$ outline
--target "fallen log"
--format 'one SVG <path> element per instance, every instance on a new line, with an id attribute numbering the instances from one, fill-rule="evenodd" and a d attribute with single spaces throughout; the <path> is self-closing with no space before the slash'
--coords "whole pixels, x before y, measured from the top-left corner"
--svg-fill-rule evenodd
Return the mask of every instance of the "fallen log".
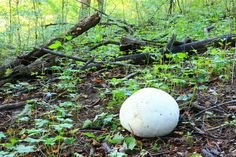
<path id="1" fill-rule="evenodd" d="M 190 52 L 188 53 L 193 54 L 194 51 L 197 51 L 198 53 L 202 53 L 206 51 L 209 46 L 226 48 L 224 47 L 229 46 L 235 47 L 236 38 L 236 34 L 231 34 L 233 35 L 222 35 L 218 37 L 202 40 L 199 41 L 187 42 L 172 41 L 171 44 L 172 44 L 170 49 L 169 42 L 168 43 L 166 47 L 168 48 L 164 48 L 160 49 L 160 52 L 164 54 L 169 53 L 186 52 Z M 159 46 L 161 45 L 156 45 L 152 43 L 145 41 L 140 40 L 126 37 L 122 37 L 120 41 L 120 50 L 125 52 L 132 51 L 136 52 L 139 48 L 140 49 L 145 46 Z"/>
<path id="2" fill-rule="evenodd" d="M 2 78 L 0 82 L 0 87 L 4 84 L 8 82 L 12 82 L 12 80 L 16 79 L 23 76 L 24 78 L 29 77 L 31 76 L 32 72 L 39 72 L 43 71 L 43 68 L 53 66 L 51 65 L 55 65 L 55 57 L 57 56 L 51 55 L 46 55 L 39 58 L 35 61 L 28 65 L 25 65 L 21 64 L 12 68 L 12 72 L 7 76 Z"/>
<path id="3" fill-rule="evenodd" d="M 25 55 L 17 57 L 14 61 L 7 65 L 0 67 L 0 86 L 4 84 L 7 81 L 5 80 L 9 81 L 16 77 L 17 76 L 23 76 L 30 75 L 31 72 L 35 72 L 39 70 L 40 68 L 45 66 L 45 61 L 46 59 L 46 64 L 49 66 L 54 63 L 55 55 L 51 54 L 48 55 L 48 58 L 52 61 L 48 61 L 47 58 L 42 59 L 42 62 L 39 58 L 49 53 L 41 50 L 46 49 L 51 49 L 48 47 L 56 41 L 60 41 L 61 43 L 62 44 L 77 37 L 98 24 L 100 20 L 100 17 L 98 13 L 96 13 L 92 15 L 82 20 L 76 24 L 64 35 L 59 37 L 56 37 L 50 40 L 45 44 L 44 44 L 38 47 L 40 48 L 36 48 L 29 53 Z M 65 38 L 69 36 L 71 37 L 71 39 Z M 7 70 L 12 72 L 7 72 Z M 35 64 L 34 62 L 37 60 Z M 40 66 L 40 62 L 42 63 Z M 33 66 L 38 65 L 35 67 Z"/>
<path id="4" fill-rule="evenodd" d="M 185 39 L 181 42 L 177 41 L 173 41 L 171 44 L 172 46 L 168 48 L 169 49 L 165 48 L 160 49 L 160 51 L 164 56 L 164 60 L 165 58 L 165 54 L 169 53 L 186 52 L 190 52 L 190 56 L 195 50 L 200 53 L 202 53 L 206 51 L 207 47 L 208 46 L 212 45 L 216 47 L 234 46 L 235 46 L 236 39 L 236 35 L 222 35 L 222 36 L 210 39 L 203 40 L 199 41 L 190 42 Z M 145 64 L 149 64 L 154 62 L 158 62 L 160 60 L 156 60 L 156 56 L 150 53 L 133 53 L 135 54 L 130 54 L 122 56 L 109 60 L 110 61 L 98 62 L 94 61 L 94 60 L 82 68 L 84 70 L 92 67 L 101 68 L 103 67 L 105 63 L 113 65 L 118 65 L 120 61 L 126 61 L 130 59 L 131 63 L 140 65 Z M 120 48 L 126 51 L 131 51 L 132 49 L 136 51 L 137 48 L 141 48 L 143 46 L 148 43 L 145 41 L 142 41 L 126 37 L 122 39 Z M 125 42 L 125 41 L 129 41 L 130 42 Z M 147 44 L 149 45 L 151 44 L 149 43 Z"/>
<path id="5" fill-rule="evenodd" d="M 173 46 L 172 53 L 183 52 L 188 52 L 197 51 L 198 53 L 202 53 L 206 51 L 207 49 L 207 47 L 211 46 L 215 47 L 224 48 L 228 46 L 235 47 L 236 38 L 236 34 L 231 34 L 233 35 L 223 35 L 219 37 L 212 38 L 204 40 L 198 41 L 193 42 L 180 45 L 176 46 Z"/>
<path id="6" fill-rule="evenodd" d="M 149 41 L 139 40 L 134 38 L 128 37 L 124 36 L 126 37 L 122 37 L 120 40 L 120 51 L 122 51 L 126 52 L 127 55 L 129 53 L 127 52 L 134 51 L 135 51 L 142 48 L 144 46 L 146 46 L 159 47 L 164 45 L 157 43 Z"/>
<path id="7" fill-rule="evenodd" d="M 27 101 L 21 101 L 21 102 L 6 104 L 0 104 L 0 111 L 8 110 L 11 109 L 15 109 L 20 108 L 24 106 L 25 106 L 26 102 Z"/>

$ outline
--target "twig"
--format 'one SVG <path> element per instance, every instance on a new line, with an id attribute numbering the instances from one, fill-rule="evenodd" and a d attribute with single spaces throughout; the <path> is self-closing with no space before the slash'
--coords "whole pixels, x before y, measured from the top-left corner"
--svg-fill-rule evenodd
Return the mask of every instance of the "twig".
<path id="1" fill-rule="evenodd" d="M 101 100 L 100 97 L 99 99 L 89 105 L 91 107 L 92 107 L 98 104 Z"/>
<path id="2" fill-rule="evenodd" d="M 225 126 L 225 124 L 221 124 L 221 125 L 214 127 L 209 128 L 204 130 L 205 131 L 210 131 L 218 129 Z"/>
<path id="3" fill-rule="evenodd" d="M 36 50 L 43 51 L 43 52 L 58 56 L 67 58 L 79 61 L 84 62 L 86 62 L 86 60 L 84 60 L 84 59 L 73 56 L 66 55 L 61 52 L 55 52 L 51 50 L 44 48 L 35 48 Z"/>
<path id="4" fill-rule="evenodd" d="M 89 60 L 88 61 L 81 58 L 76 57 L 62 54 L 61 52 L 55 52 L 51 50 L 43 48 L 34 48 L 41 51 L 45 51 L 43 52 L 58 56 L 67 58 L 83 62 L 86 62 L 84 66 L 80 68 L 82 69 L 80 70 L 84 70 L 92 67 L 96 67 L 98 68 L 102 66 L 104 64 L 110 64 L 117 65 L 126 66 L 128 65 L 120 62 L 117 62 L 115 59 L 113 62 L 113 60 L 106 62 L 108 61 L 101 62 L 103 61 L 99 62 L 95 62 L 94 59 L 94 57 Z M 124 58 L 119 61 L 125 60 L 127 59 L 125 58 Z M 90 63 L 94 63 L 95 64 L 90 64 Z"/>
<path id="5" fill-rule="evenodd" d="M 101 46 L 108 45 L 109 44 L 120 45 L 120 42 L 116 41 L 112 41 L 108 40 L 110 41 L 103 41 L 92 47 L 87 51 L 91 51 Z"/>
<path id="6" fill-rule="evenodd" d="M 220 106 L 233 103 L 236 103 L 236 100 L 233 100 L 219 104 L 216 105 L 205 109 L 199 112 L 195 115 L 195 117 L 205 112 L 206 111 L 207 111 Z"/>
<path id="7" fill-rule="evenodd" d="M 124 80 L 132 78 L 140 72 L 135 72 L 133 73 L 132 73 L 128 75 L 121 79 Z"/>
<path id="8" fill-rule="evenodd" d="M 93 67 L 100 68 L 105 65 L 106 66 L 112 65 L 125 66 L 125 67 L 130 66 L 135 66 L 131 64 L 122 63 L 117 61 L 117 62 L 112 60 L 110 61 L 103 61 L 95 62 L 94 60 L 94 63 L 88 65 L 83 67 L 84 68 L 80 70 L 83 70 L 88 69 Z"/>
<path id="9" fill-rule="evenodd" d="M 41 26 L 46 28 L 50 26 L 61 25 L 66 25 L 70 23 L 63 22 L 61 23 L 50 23 L 43 26 Z"/>
<path id="10" fill-rule="evenodd" d="M 104 22 L 99 24 L 102 25 L 108 26 L 107 25 L 109 26 L 116 25 L 116 26 L 121 28 L 125 30 L 127 32 L 133 34 L 134 32 L 134 30 L 133 30 L 129 27 L 125 25 L 119 25 L 118 23 L 114 22 Z"/>
<path id="11" fill-rule="evenodd" d="M 167 154 L 171 152 L 169 151 L 165 151 L 167 152 L 161 152 L 153 154 L 149 154 L 152 156 L 164 156 L 162 155 Z M 171 153 L 173 153 L 172 151 Z"/>
<path id="12" fill-rule="evenodd" d="M 95 56 L 94 56 L 84 64 L 80 69 L 82 70 L 86 68 L 90 63 L 94 62 Z"/>
<path id="13" fill-rule="evenodd" d="M 199 135 L 208 137 L 216 139 L 222 139 L 222 138 L 215 136 L 205 132 L 200 132 L 196 131 L 198 132 L 192 132 L 192 134 L 198 134 Z"/>
<path id="14" fill-rule="evenodd" d="M 9 109 L 13 109 L 23 107 L 26 103 L 26 101 L 20 101 L 22 102 L 14 103 L 7 104 L 1 105 L 0 103 L 0 111 L 6 110 Z"/>

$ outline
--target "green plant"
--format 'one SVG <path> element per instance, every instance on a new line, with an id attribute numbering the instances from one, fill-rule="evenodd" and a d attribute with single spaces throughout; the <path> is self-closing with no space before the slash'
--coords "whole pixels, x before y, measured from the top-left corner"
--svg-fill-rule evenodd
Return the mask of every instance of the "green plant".
<path id="1" fill-rule="evenodd" d="M 235 125 L 236 127 L 236 116 L 232 116 L 232 119 L 224 123 L 225 125 L 229 125 L 234 127 Z"/>
<path id="2" fill-rule="evenodd" d="M 113 105 L 118 105 L 122 103 L 125 99 L 125 98 L 131 94 L 129 90 L 128 92 L 128 89 L 124 88 L 117 88 L 113 90 L 112 91 L 112 100 L 109 102 L 108 107 L 109 108 L 113 108 Z"/>
<path id="3" fill-rule="evenodd" d="M 2 154 L 22 154 L 34 152 L 37 145 L 42 144 L 50 151 L 56 144 L 59 150 L 62 145 L 72 145 L 76 141 L 74 137 L 74 132 L 67 133 L 66 130 L 73 128 L 73 120 L 67 117 L 71 116 L 72 109 L 78 107 L 71 102 L 64 102 L 57 105 L 52 105 L 49 112 L 45 112 L 41 119 L 35 119 L 30 124 L 35 126 L 32 128 L 25 128 L 19 131 L 15 130 L 11 132 L 17 132 L 21 137 L 16 136 L 16 137 L 13 136 L 9 141 L 5 142 L 1 145 L 5 148 Z M 25 120 L 24 117 L 19 116 L 19 123 Z M 0 134 L 2 139 L 7 136 L 4 134 Z M 30 112 L 31 112 L 35 109 L 33 107 Z"/>

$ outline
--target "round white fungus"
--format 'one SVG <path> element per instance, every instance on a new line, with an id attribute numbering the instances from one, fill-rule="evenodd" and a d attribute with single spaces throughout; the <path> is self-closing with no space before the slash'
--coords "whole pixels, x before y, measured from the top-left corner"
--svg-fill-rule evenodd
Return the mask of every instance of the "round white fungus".
<path id="1" fill-rule="evenodd" d="M 141 137 L 157 137 L 166 135 L 173 131 L 177 125 L 179 118 L 179 108 L 177 103 L 174 98 L 167 93 L 161 90 L 153 88 L 143 88 L 133 94 L 125 100 L 120 109 L 119 117 L 122 126 L 129 131 L 135 135 Z"/>

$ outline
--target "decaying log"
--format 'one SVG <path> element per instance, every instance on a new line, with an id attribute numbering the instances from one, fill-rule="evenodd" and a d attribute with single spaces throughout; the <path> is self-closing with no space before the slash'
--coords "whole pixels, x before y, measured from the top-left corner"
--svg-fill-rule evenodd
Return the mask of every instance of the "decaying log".
<path id="1" fill-rule="evenodd" d="M 122 37 L 120 41 L 120 51 L 126 51 L 124 52 L 130 51 L 134 51 L 141 48 L 143 46 L 147 46 L 147 42 L 145 41 L 143 41 L 136 39 L 128 37 Z"/>
<path id="2" fill-rule="evenodd" d="M 191 42 L 187 42 L 169 41 L 166 47 L 166 48 L 159 49 L 161 50 L 159 51 L 165 54 L 165 53 L 169 53 L 186 52 L 190 52 L 197 51 L 198 53 L 202 53 L 206 51 L 208 46 L 221 47 L 230 46 L 234 47 L 236 45 L 234 44 L 236 41 L 236 34 L 232 34 L 234 35 L 223 35 L 219 37 L 213 38 L 197 41 Z M 131 38 L 123 37 L 120 42 L 121 43 L 120 48 L 121 51 L 126 51 L 124 52 L 131 51 L 137 51 L 137 49 L 139 49 L 144 46 L 154 46 L 154 44 L 149 43 L 145 41 L 135 39 Z M 173 39 L 174 41 L 175 37 L 174 37 L 170 39 Z M 175 44 L 178 43 L 180 44 Z"/>
<path id="3" fill-rule="evenodd" d="M 206 51 L 208 46 L 211 46 L 225 48 L 226 46 L 230 46 L 234 47 L 235 46 L 236 38 L 236 34 L 232 34 L 234 35 L 223 35 L 219 37 L 207 39 L 205 40 L 197 41 L 189 43 L 184 44 L 182 45 L 174 46 L 171 52 L 173 53 L 180 52 L 186 52 L 197 51 L 199 53 L 205 52 Z"/>
<path id="4" fill-rule="evenodd" d="M 69 35 L 72 39 L 82 34 L 99 23 L 100 19 L 100 17 L 98 13 L 96 13 L 84 19 L 79 22 L 73 27 L 64 35 L 59 37 L 56 37 L 52 39 L 45 44 L 42 45 L 37 48 L 36 48 L 29 53 L 25 55 L 17 57 L 14 61 L 7 65 L 0 67 L 0 87 L 6 80 L 10 81 L 8 80 L 17 76 L 24 76 L 29 74 L 35 70 L 39 70 L 43 66 L 45 65 L 45 59 L 41 59 L 44 61 L 38 61 L 35 63 L 33 63 L 41 57 L 48 53 L 49 52 L 43 51 L 41 50 L 44 49 L 49 49 L 48 47 L 56 41 L 60 41 L 62 44 L 68 41 L 67 35 L 68 37 Z M 55 55 L 51 54 L 47 56 L 52 61 L 55 59 Z M 52 64 L 46 59 L 47 64 Z M 11 69 L 10 72 L 7 73 L 7 69 Z M 43 63 L 40 65 L 38 64 Z"/>
<path id="5" fill-rule="evenodd" d="M 72 39 L 82 34 L 99 23 L 100 17 L 98 13 L 96 13 L 87 18 L 84 19 L 78 23 L 72 28 L 63 36 L 54 38 L 25 55 L 17 57 L 13 62 L 7 65 L 0 67 L 0 87 L 5 83 L 10 81 L 19 76 L 30 76 L 32 72 L 37 72 L 42 71 L 44 67 L 49 67 L 56 64 L 55 60 L 57 56 L 64 57 L 85 62 L 85 65 L 80 69 L 86 69 L 92 67 L 102 67 L 105 63 L 109 63 L 114 65 L 122 64 L 118 62 L 120 61 L 131 60 L 132 63 L 139 64 L 147 64 L 151 63 L 155 61 L 155 57 L 148 53 L 136 53 L 127 55 L 130 51 L 136 52 L 141 49 L 145 46 L 150 46 L 156 48 L 158 48 L 160 53 L 164 54 L 164 58 L 166 53 L 188 52 L 191 54 L 196 51 L 199 53 L 205 52 L 208 46 L 220 47 L 231 46 L 235 46 L 236 38 L 236 34 L 230 35 L 223 35 L 219 37 L 198 41 L 182 42 L 176 41 L 176 36 L 172 36 L 171 40 L 164 47 L 163 44 L 148 41 L 140 40 L 128 37 L 122 37 L 120 42 L 112 41 L 108 41 L 102 42 L 89 49 L 90 51 L 99 47 L 100 46 L 110 44 L 120 44 L 120 50 L 126 52 L 126 55 L 107 61 L 96 62 L 94 57 L 90 60 L 86 60 L 81 58 L 75 57 L 67 56 L 62 53 L 54 52 L 48 47 L 56 41 L 60 41 L 62 44 L 68 41 L 67 36 L 71 36 Z"/>
<path id="6" fill-rule="evenodd" d="M 2 105 L 1 103 L 0 106 L 0 111 L 6 110 L 19 108 L 25 106 L 26 102 L 27 101 L 21 101 L 21 102 L 6 104 Z"/>
<path id="7" fill-rule="evenodd" d="M 191 55 L 191 51 L 196 50 L 201 53 L 208 47 L 206 46 L 214 45 L 212 46 L 218 47 L 227 46 L 225 45 L 235 46 L 236 39 L 236 35 L 222 35 L 222 36 L 210 39 L 198 41 L 190 42 L 191 41 L 189 37 L 180 42 L 175 41 L 171 41 L 167 43 L 171 42 L 171 46 L 168 46 L 168 48 L 159 50 L 161 53 L 165 54 L 169 53 L 186 52 L 190 52 Z M 125 55 L 111 60 L 106 62 L 96 62 L 94 61 L 90 63 L 92 64 L 87 64 L 81 69 L 85 69 L 93 67 L 101 68 L 104 64 L 105 63 L 109 64 L 118 65 L 120 61 L 125 61 L 130 60 L 132 63 L 137 64 L 149 64 L 156 61 L 158 62 L 159 61 L 154 58 L 156 58 L 155 56 L 149 53 L 135 53 L 133 54 Z M 141 41 L 130 38 L 125 37 L 121 42 L 121 46 L 125 51 L 127 50 L 131 51 L 131 49 L 140 48 L 146 44 L 148 43 L 144 41 Z M 125 43 L 124 41 L 129 41 Z"/>
<path id="8" fill-rule="evenodd" d="M 124 36 L 124 38 L 123 36 L 120 40 L 120 51 L 122 51 L 126 52 L 127 55 L 129 51 L 135 51 L 142 48 L 144 46 L 158 47 L 162 47 L 164 45 L 156 42 L 146 40 L 144 41 L 145 40 L 140 40 L 129 37 Z"/>

